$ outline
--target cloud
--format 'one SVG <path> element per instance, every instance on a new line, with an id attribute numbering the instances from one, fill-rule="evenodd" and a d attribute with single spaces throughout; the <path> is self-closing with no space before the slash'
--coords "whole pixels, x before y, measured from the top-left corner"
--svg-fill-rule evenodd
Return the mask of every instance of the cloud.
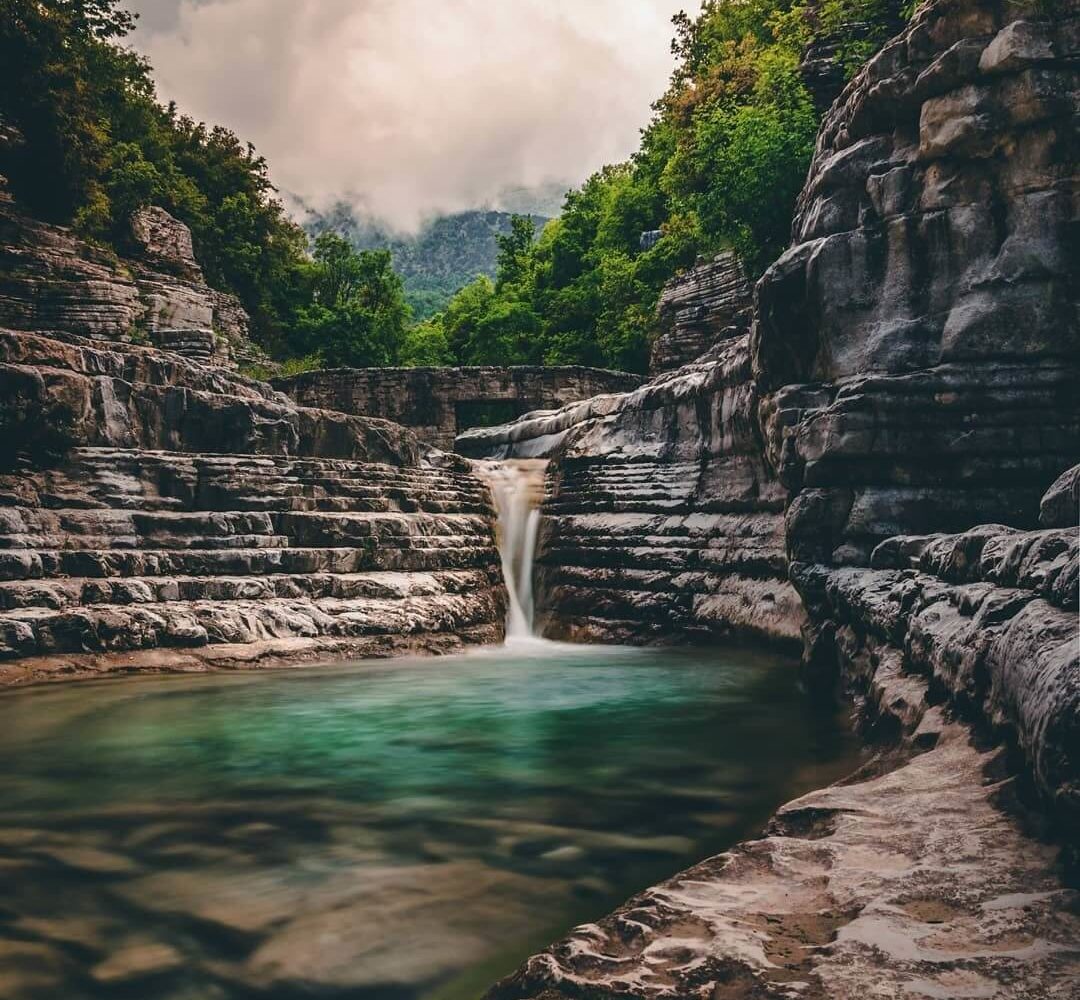
<path id="1" fill-rule="evenodd" d="M 495 204 L 505 189 L 580 182 L 594 169 L 629 156 L 671 71 L 670 16 L 687 2 L 678 0 L 130 0 L 129 6 L 144 15 L 132 43 L 151 58 L 162 99 L 175 99 L 185 114 L 230 127 L 268 158 L 276 185 L 320 208 L 342 197 L 399 229 L 411 229 L 430 214 Z"/>

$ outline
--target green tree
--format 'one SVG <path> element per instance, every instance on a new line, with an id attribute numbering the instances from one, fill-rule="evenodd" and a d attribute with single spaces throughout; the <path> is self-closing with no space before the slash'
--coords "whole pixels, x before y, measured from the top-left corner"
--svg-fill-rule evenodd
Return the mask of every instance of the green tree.
<path id="1" fill-rule="evenodd" d="M 433 366 L 438 367 L 453 365 L 455 359 L 441 321 L 441 316 L 436 316 L 413 326 L 406 332 L 401 352 L 400 363 L 407 367 Z"/>
<path id="2" fill-rule="evenodd" d="M 252 316 L 256 336 L 270 347 L 282 342 L 304 260 L 305 239 L 274 196 L 265 161 L 229 131 L 200 124 L 157 102 L 148 62 L 119 44 L 134 22 L 115 0 L 3 0 L 0 4 L 0 119 L 20 132 L 23 142 L 4 144 L 5 155 L 0 167 L 20 201 L 42 218 L 73 223 L 83 234 L 123 249 L 131 211 L 150 203 L 161 205 L 191 227 L 196 253 L 212 286 L 236 292 Z"/>
<path id="3" fill-rule="evenodd" d="M 393 269 L 390 252 L 384 250 L 356 251 L 344 237 L 328 231 L 316 239 L 312 258 L 304 278 L 310 294 L 297 309 L 293 336 L 295 348 L 302 354 L 317 353 L 329 367 L 372 367 L 394 365 L 399 361 L 410 315 L 400 278 Z"/>

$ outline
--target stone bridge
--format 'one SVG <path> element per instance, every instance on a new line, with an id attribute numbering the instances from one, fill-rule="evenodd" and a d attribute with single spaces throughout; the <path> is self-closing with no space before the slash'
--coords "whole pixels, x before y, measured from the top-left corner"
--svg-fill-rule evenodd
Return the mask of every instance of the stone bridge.
<path id="1" fill-rule="evenodd" d="M 448 451 L 453 450 L 455 435 L 471 427 L 501 424 L 535 409 L 552 409 L 599 394 L 629 391 L 642 383 L 643 377 L 627 373 L 580 366 L 444 367 L 341 369 L 319 370 L 273 380 L 273 385 L 302 405 L 330 409 L 347 413 L 384 418 L 411 428 L 421 440 Z"/>

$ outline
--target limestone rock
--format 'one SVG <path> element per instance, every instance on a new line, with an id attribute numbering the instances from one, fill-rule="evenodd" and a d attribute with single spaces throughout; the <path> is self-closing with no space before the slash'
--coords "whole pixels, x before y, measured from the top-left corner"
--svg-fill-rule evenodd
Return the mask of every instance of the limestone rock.
<path id="1" fill-rule="evenodd" d="M 0 327 L 63 336 L 71 334 L 116 342 L 150 342 L 202 362 L 230 367 L 232 350 L 242 354 L 248 331 L 248 318 L 236 297 L 209 288 L 195 259 L 189 229 L 160 208 L 143 208 L 131 220 L 130 256 L 122 258 L 77 238 L 69 229 L 40 222 L 22 213 L 14 203 L 0 201 Z"/>
<path id="2" fill-rule="evenodd" d="M 864 565 L 875 545 L 890 535 L 962 530 L 976 523 L 998 522 L 1034 528 L 1043 490 L 1080 455 L 1080 322 L 1075 291 L 1080 264 L 1070 235 L 1077 224 L 1076 117 L 1080 104 L 1076 10 L 1047 21 L 1020 20 L 1021 9 L 958 0 L 921 6 L 908 28 L 865 65 L 824 118 L 805 188 L 798 201 L 791 246 L 759 282 L 752 340 L 755 375 L 763 396 L 763 422 L 770 457 L 795 495 L 788 541 L 798 559 Z M 799 510 L 809 489 L 832 514 L 829 526 Z"/>
<path id="3" fill-rule="evenodd" d="M 126 669 L 162 669 L 166 662 L 148 655 L 158 649 L 185 650 L 185 657 L 220 664 L 346 652 L 378 655 L 405 649 L 442 649 L 501 637 L 504 606 L 489 496 L 463 460 L 431 455 L 406 430 L 388 422 L 297 406 L 270 386 L 164 352 L 132 345 L 0 330 L 0 423 L 13 461 L 0 475 L 0 659 L 12 662 L 0 671 L 0 684 L 116 669 L 109 659 Z M 31 433 L 35 426 L 50 427 L 56 438 L 47 449 Z"/>
<path id="4" fill-rule="evenodd" d="M 1080 519 L 1080 465 L 1076 465 L 1061 474 L 1050 487 L 1041 500 L 1039 522 L 1044 527 L 1064 527 L 1077 524 Z"/>
<path id="5" fill-rule="evenodd" d="M 752 289 L 739 259 L 732 251 L 723 251 L 710 262 L 699 264 L 668 282 L 661 294 L 658 305 L 659 335 L 653 344 L 650 360 L 650 372 L 654 374 L 674 369 L 694 361 L 720 340 L 746 332 L 749 324 Z"/>
<path id="6" fill-rule="evenodd" d="M 160 207 L 148 206 L 135 211 L 130 221 L 131 236 L 140 258 L 164 271 L 195 281 L 202 280 L 202 272 L 195 257 L 191 233 L 189 228 Z"/>
<path id="7" fill-rule="evenodd" d="M 747 335 L 723 341 L 696 363 L 658 377 L 629 394 L 601 396 L 554 411 L 533 413 L 503 427 L 475 429 L 458 437 L 458 451 L 479 457 L 555 457 L 544 511 L 538 581 L 547 634 L 579 640 L 634 642 L 685 640 L 734 633 L 796 644 L 804 614 L 787 577 L 783 513 L 786 494 L 764 461 L 757 425 L 757 397 L 752 381 Z"/>

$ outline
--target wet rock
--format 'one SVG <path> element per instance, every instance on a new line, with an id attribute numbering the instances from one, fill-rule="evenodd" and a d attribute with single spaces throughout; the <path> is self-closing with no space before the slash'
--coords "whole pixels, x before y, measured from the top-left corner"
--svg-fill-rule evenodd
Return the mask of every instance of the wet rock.
<path id="1" fill-rule="evenodd" d="M 578 928 L 490 990 L 491 1000 L 701 997 L 713 1000 L 761 995 L 841 1000 L 872 995 L 958 996 L 957 990 L 976 987 L 987 996 L 1007 996 L 1020 982 L 1033 997 L 1070 989 L 1080 971 L 1075 893 L 1062 888 L 1053 871 L 1054 849 L 1028 839 L 1018 823 L 993 804 L 997 789 L 982 780 L 987 759 L 970 745 L 964 727 L 938 722 L 934 747 L 884 775 L 815 792 L 782 808 L 765 839 L 742 844 L 636 896 L 610 916 Z"/>
<path id="2" fill-rule="evenodd" d="M 91 978 L 104 985 L 117 986 L 155 977 L 178 970 L 184 963 L 183 956 L 174 948 L 164 943 L 149 942 L 128 944 L 112 952 L 108 958 L 94 966 L 90 971 Z"/>
<path id="3" fill-rule="evenodd" d="M 547 635 L 580 641 L 653 642 L 743 634 L 796 645 L 804 613 L 787 576 L 783 511 L 786 494 L 764 458 L 757 416 L 758 396 L 751 378 L 748 339 L 745 333 L 718 344 L 695 363 L 659 376 L 631 394 L 601 396 L 557 410 L 534 413 L 502 427 L 477 429 L 458 437 L 457 449 L 467 454 L 525 458 L 553 457 L 541 531 L 538 580 L 542 621 Z"/>

